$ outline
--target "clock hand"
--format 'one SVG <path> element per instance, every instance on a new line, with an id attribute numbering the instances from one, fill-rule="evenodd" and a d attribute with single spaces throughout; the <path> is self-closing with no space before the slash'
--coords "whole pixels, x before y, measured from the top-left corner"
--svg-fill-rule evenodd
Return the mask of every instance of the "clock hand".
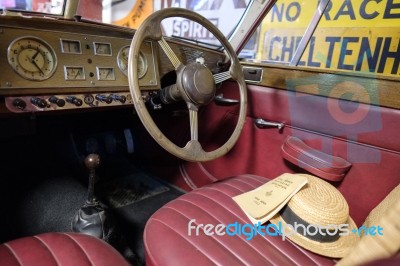
<path id="1" fill-rule="evenodd" d="M 32 56 L 32 61 L 35 60 L 35 59 L 39 53 L 39 50 L 37 50 L 37 51 L 33 57 Z"/>
<path id="2" fill-rule="evenodd" d="M 33 59 L 32 63 L 37 67 L 40 72 L 44 75 L 44 73 L 41 68 L 37 65 L 37 64 Z"/>
<path id="3" fill-rule="evenodd" d="M 37 57 L 38 52 L 37 52 L 32 59 L 27 56 L 28 60 L 43 74 L 44 76 L 44 72 L 42 70 L 37 64 L 33 58 L 35 57 L 36 55 Z"/>

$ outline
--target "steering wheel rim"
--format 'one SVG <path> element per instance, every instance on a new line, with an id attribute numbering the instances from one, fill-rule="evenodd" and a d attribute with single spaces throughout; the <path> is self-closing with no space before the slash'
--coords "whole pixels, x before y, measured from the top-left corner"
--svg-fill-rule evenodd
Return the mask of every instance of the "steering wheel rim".
<path id="1" fill-rule="evenodd" d="M 228 153 L 237 141 L 243 128 L 245 122 L 247 106 L 247 96 L 246 87 L 241 66 L 234 50 L 225 37 L 216 26 L 200 15 L 190 10 L 179 8 L 166 8 L 158 11 L 150 15 L 141 25 L 136 32 L 131 43 L 128 61 L 129 65 L 128 72 L 129 87 L 133 102 L 138 115 L 144 126 L 157 143 L 170 153 L 184 160 L 200 162 L 209 161 L 220 157 Z M 198 125 L 197 112 L 199 105 L 190 98 L 186 92 L 182 96 L 189 108 L 191 136 L 191 140 L 187 143 L 185 147 L 179 147 L 168 139 L 159 129 L 152 118 L 147 109 L 141 93 L 137 70 L 139 53 L 141 45 L 145 39 L 158 42 L 174 66 L 177 72 L 181 73 L 183 67 L 185 67 L 176 56 L 162 36 L 161 25 L 162 20 L 171 17 L 182 17 L 197 22 L 211 32 L 220 42 L 224 46 L 225 50 L 231 61 L 231 65 L 229 71 L 224 75 L 216 74 L 213 81 L 219 81 L 230 78 L 235 79 L 239 86 L 240 98 L 240 104 L 239 117 L 235 128 L 229 139 L 221 147 L 209 152 L 204 151 L 197 138 Z"/>

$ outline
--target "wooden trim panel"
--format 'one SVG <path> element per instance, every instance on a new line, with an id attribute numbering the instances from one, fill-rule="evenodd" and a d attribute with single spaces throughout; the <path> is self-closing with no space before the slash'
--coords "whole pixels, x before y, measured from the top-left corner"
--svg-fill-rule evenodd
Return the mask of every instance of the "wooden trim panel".
<path id="1" fill-rule="evenodd" d="M 286 90 L 291 90 L 316 95 L 352 101 L 398 109 L 400 109 L 400 79 L 376 77 L 370 75 L 366 76 L 358 75 L 350 75 L 346 73 L 335 73 L 318 70 L 318 71 L 296 67 L 281 66 L 242 62 L 243 66 L 263 68 L 262 81 L 256 85 Z"/>

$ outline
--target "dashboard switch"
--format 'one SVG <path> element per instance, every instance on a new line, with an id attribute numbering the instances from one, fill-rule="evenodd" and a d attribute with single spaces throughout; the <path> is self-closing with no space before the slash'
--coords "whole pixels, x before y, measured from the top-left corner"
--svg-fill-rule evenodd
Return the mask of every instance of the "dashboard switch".
<path id="1" fill-rule="evenodd" d="M 83 104 L 82 100 L 74 96 L 67 96 L 66 99 L 67 102 L 79 107 L 80 106 Z"/>
<path id="2" fill-rule="evenodd" d="M 88 94 L 84 96 L 84 101 L 87 105 L 92 106 L 94 101 L 94 97 L 92 95 Z"/>
<path id="3" fill-rule="evenodd" d="M 113 93 L 110 97 L 115 101 L 120 101 L 118 102 L 125 103 L 126 101 L 126 97 L 122 95 L 114 94 Z"/>
<path id="4" fill-rule="evenodd" d="M 46 108 L 48 104 L 46 101 L 46 100 L 36 97 L 32 97 L 31 99 L 31 103 L 36 106 L 40 108 Z"/>
<path id="5" fill-rule="evenodd" d="M 24 110 L 26 107 L 26 102 L 23 100 L 19 98 L 18 98 L 14 100 L 13 99 L 12 105 L 13 103 L 13 106 L 21 110 Z"/>
<path id="6" fill-rule="evenodd" d="M 113 99 L 112 97 L 104 95 L 96 95 L 95 97 L 98 101 L 107 103 L 108 104 L 112 103 Z"/>
<path id="7" fill-rule="evenodd" d="M 65 100 L 57 97 L 56 96 L 52 96 L 48 99 L 49 101 L 50 102 L 55 104 L 59 107 L 61 107 L 65 106 Z"/>

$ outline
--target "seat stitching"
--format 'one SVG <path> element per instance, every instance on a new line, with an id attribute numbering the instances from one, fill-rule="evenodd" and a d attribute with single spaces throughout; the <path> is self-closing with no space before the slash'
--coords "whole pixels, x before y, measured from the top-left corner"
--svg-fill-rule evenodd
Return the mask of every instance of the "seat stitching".
<path id="1" fill-rule="evenodd" d="M 267 240 L 270 245 L 282 254 L 287 257 L 287 258 L 295 263 L 295 261 L 293 259 L 286 255 L 286 253 L 282 250 L 277 248 L 275 245 L 271 244 L 272 243 L 270 239 L 265 235 L 266 236 L 259 235 L 262 237 Z M 218 202 L 213 199 L 206 196 L 207 195 L 202 194 L 197 191 L 198 193 L 195 193 L 209 199 L 213 201 L 217 204 L 221 206 L 225 209 L 228 210 L 227 208 L 226 208 Z M 243 222 L 247 222 L 239 216 L 230 211 L 228 212 L 230 212 L 236 217 Z M 223 194 L 230 198 L 232 198 L 231 197 L 222 192 L 221 193 Z M 216 191 L 218 191 L 217 189 Z"/>
<path id="2" fill-rule="evenodd" d="M 264 258 L 263 254 L 260 252 L 254 247 L 249 244 L 244 238 L 244 236 L 240 236 L 239 239 L 240 239 L 245 243 L 248 245 L 258 253 L 260 254 L 262 258 Z M 239 218 L 240 217 L 236 215 L 228 209 L 214 200 L 210 199 L 211 200 L 214 202 L 215 202 L 222 207 L 234 216 Z M 204 209 L 200 209 L 206 212 L 209 215 L 215 219 L 219 221 L 220 220 L 216 218 L 207 211 L 204 210 Z M 197 207 L 197 206 L 190 202 L 185 200 L 185 202 L 187 202 Z M 205 197 L 204 195 L 200 194 L 198 195 Z M 245 220 L 241 219 L 239 220 L 243 221 Z M 269 262 L 268 259 L 267 261 Z M 208 198 L 207 196 L 206 198 Z"/>
<path id="3" fill-rule="evenodd" d="M 203 188 L 206 189 L 218 192 L 230 198 L 232 197 L 223 191 L 221 191 L 213 187 L 209 187 L 207 188 Z M 228 186 L 229 186 L 234 189 L 238 190 L 240 192 L 244 192 L 244 190 L 242 190 L 234 186 L 226 184 Z M 196 191 L 196 194 L 198 194 L 198 191 Z"/>
<path id="4" fill-rule="evenodd" d="M 253 180 L 258 182 L 262 184 L 263 182 L 258 179 L 256 175 L 247 174 L 243 174 L 242 176 L 241 174 L 241 177 L 250 178 L 248 179 L 253 179 Z M 264 179 L 267 181 L 268 181 L 271 179 L 263 178 Z M 242 180 L 238 178 L 236 179 L 234 180 Z"/>
<path id="5" fill-rule="evenodd" d="M 234 178 L 236 179 L 232 179 L 232 181 L 236 181 L 247 185 L 254 189 L 258 187 L 259 186 L 254 186 L 238 178 Z M 260 185 L 266 184 L 261 181 L 260 181 L 253 176 L 247 175 L 243 175 L 243 177 L 248 177 L 249 179 L 253 179 L 255 181 L 260 183 Z M 234 188 L 242 192 L 245 192 L 232 184 L 226 182 L 224 183 L 219 184 L 222 185 L 226 185 L 230 187 Z M 215 190 L 215 187 L 209 186 L 205 187 L 202 189 L 210 188 L 214 188 Z"/>
<path id="6" fill-rule="evenodd" d="M 297 245 L 292 244 L 295 247 L 305 255 L 313 262 L 316 264 L 318 264 L 319 263 L 315 261 L 313 257 L 311 257 L 309 253 L 305 252 L 305 250 Z M 252 175 L 241 175 L 241 176 L 250 178 L 263 184 L 264 183 L 260 181 Z M 217 191 L 229 197 L 231 197 L 230 196 L 223 192 L 218 190 L 213 187 L 206 187 L 212 190 Z M 249 185 L 250 187 L 251 185 L 238 178 L 235 178 L 235 179 L 231 181 L 236 181 L 244 183 Z M 242 191 L 242 190 L 236 187 L 231 184 L 227 183 L 224 184 L 243 192 Z M 200 193 L 196 193 L 203 196 L 205 196 Z M 266 238 L 265 236 L 264 238 Z"/>
<path id="7" fill-rule="evenodd" d="M 80 248 L 87 258 L 90 264 L 93 265 L 94 265 L 94 264 L 85 250 L 79 243 L 78 241 L 74 239 L 71 235 L 64 233 L 59 233 L 66 236 L 70 239 Z"/>
<path id="8" fill-rule="evenodd" d="M 174 209 L 170 207 L 167 207 L 171 210 L 174 211 L 183 216 L 189 220 L 191 219 L 180 211 L 176 209 Z M 260 253 L 246 241 L 244 239 L 240 238 L 238 239 L 241 239 L 243 241 L 258 253 Z M 206 213 L 216 220 L 221 223 L 221 221 L 212 215 L 208 213 Z M 188 201 L 184 200 L 186 202 L 198 208 L 200 208 L 199 207 Z M 213 238 L 220 243 L 222 244 L 224 244 L 219 241 L 212 235 L 211 237 Z M 229 250 L 227 251 L 229 251 L 237 257 L 236 254 Z M 242 260 L 239 257 L 237 258 L 240 260 Z M 226 247 L 225 249 L 227 249 Z"/>
<path id="9" fill-rule="evenodd" d="M 256 186 L 254 186 L 238 178 L 235 178 L 231 180 L 234 181 L 240 182 L 254 188 L 258 187 Z M 247 175 L 243 175 L 241 176 L 246 177 L 260 183 L 260 185 L 266 184 L 261 181 L 260 181 L 253 176 Z M 227 185 L 231 187 L 234 187 L 237 188 L 231 184 L 230 184 L 226 182 L 221 182 L 220 185 Z M 209 186 L 205 187 L 203 188 L 209 188 Z"/>
<path id="10" fill-rule="evenodd" d="M 3 245 L 6 246 L 9 250 L 20 265 L 22 265 L 22 263 L 19 257 L 12 248 L 13 247 L 8 246 L 10 245 L 6 243 Z"/>
<path id="11" fill-rule="evenodd" d="M 243 175 L 244 178 L 247 178 L 252 180 L 260 184 L 261 185 L 262 185 L 268 182 L 269 181 L 271 180 L 265 178 L 265 180 L 266 182 L 261 181 L 254 176 L 250 175 Z M 243 179 L 238 179 L 240 178 L 234 180 L 237 181 L 247 184 Z"/>
<path id="12" fill-rule="evenodd" d="M 33 238 L 37 239 L 42 245 L 44 245 L 52 256 L 55 261 L 57 265 L 61 265 L 60 264 L 55 255 L 50 248 L 43 240 L 38 237 L 40 236 L 34 236 Z"/>
<path id="13" fill-rule="evenodd" d="M 263 255 L 263 254 L 250 244 L 250 243 L 240 236 L 239 239 L 245 243 L 257 253 L 261 255 L 261 258 L 265 261 L 270 263 Z M 189 220 L 191 219 L 177 209 L 172 209 L 170 206 L 169 209 L 173 210 L 176 212 L 180 214 Z M 214 216 L 210 214 L 211 213 L 205 211 L 207 214 L 216 220 L 220 223 L 222 223 L 221 221 Z M 182 200 L 184 201 L 204 211 L 204 210 L 200 208 L 196 205 L 191 202 L 187 201 L 188 200 Z M 210 236 L 217 241 L 220 242 L 214 235 Z M 236 254 L 229 250 L 229 251 L 237 257 Z M 242 261 L 240 258 L 238 259 Z M 225 226 L 227 225 L 225 224 L 224 224 Z M 223 244 L 222 242 L 221 244 Z"/>
<path id="14" fill-rule="evenodd" d="M 155 220 L 163 224 L 169 228 L 182 238 L 187 242 L 193 246 L 197 250 L 201 251 L 204 256 L 211 261 L 216 265 L 218 265 L 217 262 L 216 262 L 207 256 L 206 253 L 196 247 L 193 242 L 188 239 L 190 238 L 185 237 L 185 235 L 180 233 L 180 232 L 174 229 L 174 228 L 167 224 L 163 221 L 156 218 L 153 218 L 153 220 Z M 240 261 L 242 261 L 231 251 L 224 246 L 218 242 L 216 242 L 220 244 L 220 246 L 235 256 Z M 173 210 L 175 209 L 170 209 Z"/>
<path id="15" fill-rule="evenodd" d="M 294 262 L 296 262 L 293 259 L 286 255 L 286 253 L 282 251 L 284 250 L 279 249 L 274 245 L 273 245 L 271 240 L 266 236 L 260 235 L 262 237 L 271 245 L 274 249 L 278 251 L 290 260 Z M 241 217 L 234 213 L 230 211 L 237 219 L 243 222 L 247 222 L 247 221 L 241 218 Z M 223 208 L 229 210 L 222 205 L 216 201 L 210 198 L 210 200 L 214 201 L 217 204 L 223 207 Z M 208 198 L 207 196 L 199 193 L 197 194 L 200 195 L 204 197 Z M 227 195 L 223 193 L 225 196 L 229 197 L 231 197 Z"/>
<path id="16" fill-rule="evenodd" d="M 222 184 L 225 185 L 240 191 L 241 192 L 242 192 L 244 191 L 235 186 L 231 184 Z M 241 182 L 249 186 L 253 189 L 257 188 L 256 187 L 252 187 L 252 186 L 244 182 Z M 220 190 L 214 189 L 216 188 L 206 187 L 212 189 L 219 191 Z M 238 181 L 240 182 L 239 179 Z"/>

